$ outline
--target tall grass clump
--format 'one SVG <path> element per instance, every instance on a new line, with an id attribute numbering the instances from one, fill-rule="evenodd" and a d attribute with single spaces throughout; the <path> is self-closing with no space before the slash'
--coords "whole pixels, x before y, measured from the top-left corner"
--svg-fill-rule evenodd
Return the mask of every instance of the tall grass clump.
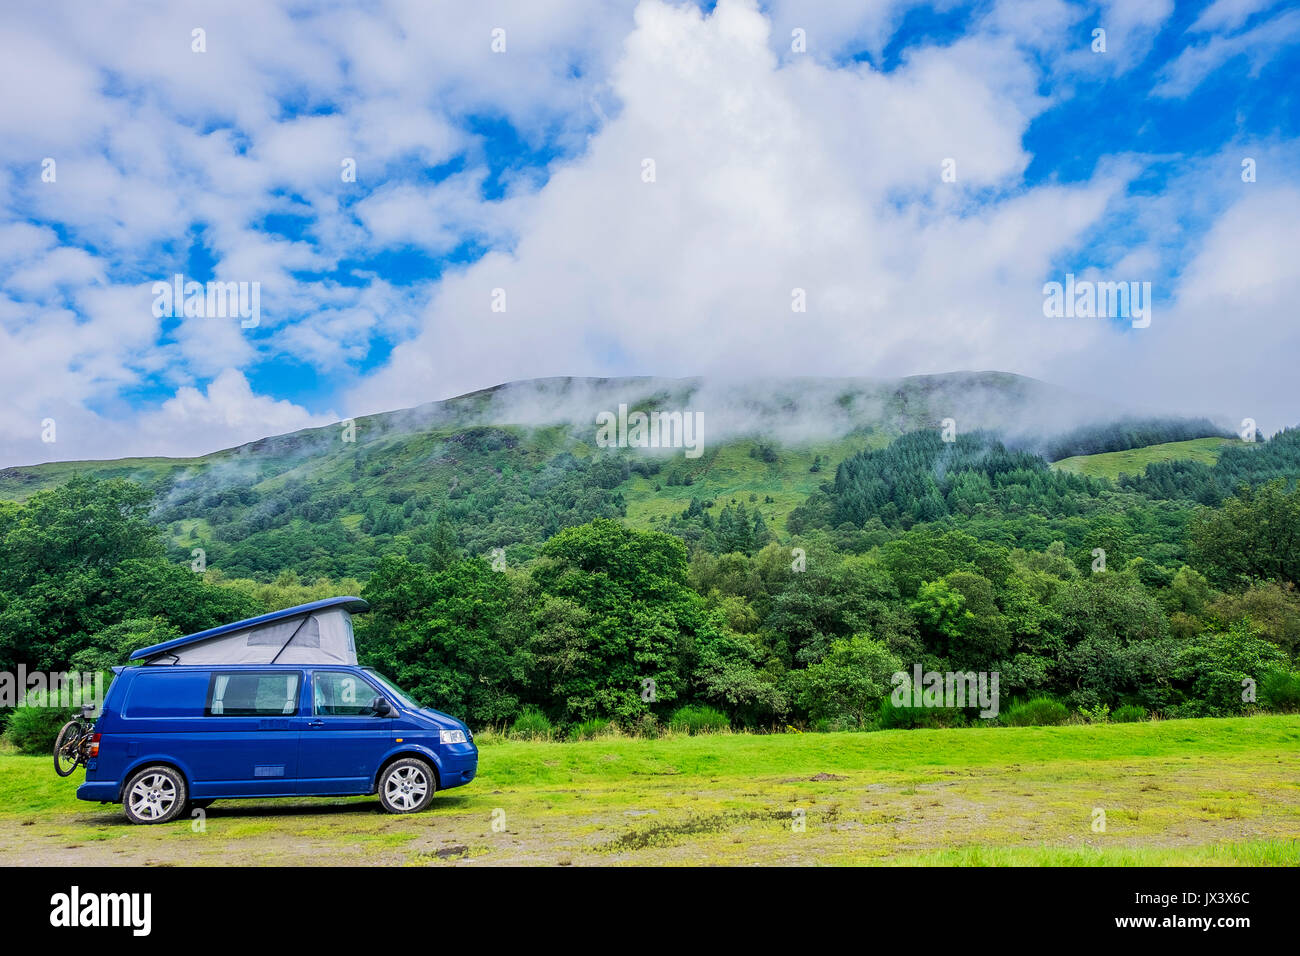
<path id="1" fill-rule="evenodd" d="M 618 730 L 617 725 L 612 720 L 593 718 L 574 725 L 568 730 L 568 740 L 575 741 L 591 740 L 615 735 Z"/>
<path id="2" fill-rule="evenodd" d="M 486 726 L 475 732 L 474 737 L 474 742 L 479 748 L 496 745 L 501 743 L 508 738 L 506 732 L 494 726 Z"/>
<path id="3" fill-rule="evenodd" d="M 1037 697 L 1026 702 L 1013 704 L 1002 718 L 1004 723 L 1009 726 L 1052 726 L 1066 723 L 1070 716 L 1068 708 L 1060 702 L 1048 697 Z"/>
<path id="4" fill-rule="evenodd" d="M 644 739 L 656 739 L 661 735 L 662 729 L 655 715 L 650 713 L 643 713 L 632 722 L 627 729 L 631 736 Z"/>
<path id="5" fill-rule="evenodd" d="M 552 723 L 540 709 L 533 705 L 528 705 L 522 709 L 519 715 L 509 729 L 509 736 L 514 739 L 529 740 L 551 740 L 556 732 Z"/>
<path id="6" fill-rule="evenodd" d="M 1300 712 L 1300 673 L 1281 670 L 1272 670 L 1265 674 L 1260 684 L 1260 699 L 1263 704 L 1273 710 L 1283 712 Z"/>
<path id="7" fill-rule="evenodd" d="M 675 733 L 694 735 L 729 732 L 730 728 L 729 720 L 723 713 L 706 705 L 684 705 L 673 712 L 668 723 L 669 729 Z"/>
<path id="8" fill-rule="evenodd" d="M 1141 722 L 1147 720 L 1149 716 L 1148 711 L 1140 705 L 1128 704 L 1120 707 L 1111 715 L 1111 721 L 1118 723 Z"/>

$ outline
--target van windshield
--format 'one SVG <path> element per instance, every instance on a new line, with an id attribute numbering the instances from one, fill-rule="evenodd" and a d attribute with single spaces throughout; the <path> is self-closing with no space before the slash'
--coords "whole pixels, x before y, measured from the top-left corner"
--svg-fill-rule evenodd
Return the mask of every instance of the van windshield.
<path id="1" fill-rule="evenodd" d="M 400 703 L 409 708 L 416 710 L 420 709 L 420 705 L 412 700 L 409 695 L 396 686 L 393 682 L 386 678 L 375 669 L 367 667 L 363 669 L 382 686 L 381 687 L 397 698 Z"/>

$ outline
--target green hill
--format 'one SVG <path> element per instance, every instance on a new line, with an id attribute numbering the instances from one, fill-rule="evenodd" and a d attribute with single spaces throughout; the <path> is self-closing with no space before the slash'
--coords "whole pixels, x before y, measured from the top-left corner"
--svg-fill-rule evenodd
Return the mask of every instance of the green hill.
<path id="1" fill-rule="evenodd" d="M 749 521 L 757 514 L 776 537 L 784 537 L 786 518 L 832 477 L 841 461 L 864 450 L 881 449 L 904 433 L 942 428 L 947 419 L 960 434 L 990 428 L 1018 447 L 1039 451 L 1074 442 L 1081 448 L 1122 447 L 1152 434 L 1185 436 L 1215 434 L 1209 422 L 1144 420 L 1139 428 L 1095 425 L 1123 418 L 1118 407 L 1093 411 L 1093 422 L 1080 420 L 1077 408 L 1098 408 L 1061 388 L 1020 376 L 995 372 L 961 372 L 890 380 L 789 378 L 732 383 L 698 379 L 624 378 L 554 378 L 511 383 L 442 401 L 264 439 L 192 459 L 147 458 L 42 464 L 0 469 L 0 497 L 18 501 L 78 474 L 132 479 L 157 493 L 156 521 L 164 527 L 175 560 L 203 547 L 209 564 L 236 575 L 265 577 L 290 568 L 310 576 L 365 576 L 391 544 L 410 554 L 446 538 L 439 524 L 450 526 L 460 548 L 479 554 L 504 547 L 513 559 L 528 560 L 540 543 L 564 528 L 602 517 L 620 518 L 636 528 L 664 527 L 693 505 L 717 517 L 728 505 L 744 506 Z M 640 411 L 700 415 L 704 430 L 698 458 L 679 448 L 598 447 L 598 415 Z"/>
<path id="2" fill-rule="evenodd" d="M 1168 442 L 1132 449 L 1066 458 L 1052 463 L 1054 468 L 1091 477 L 1102 477 L 1116 480 L 1121 474 L 1142 475 L 1150 463 L 1177 461 L 1193 461 L 1211 466 L 1216 463 L 1224 446 L 1247 446 L 1240 440 L 1211 437 L 1177 442 Z"/>

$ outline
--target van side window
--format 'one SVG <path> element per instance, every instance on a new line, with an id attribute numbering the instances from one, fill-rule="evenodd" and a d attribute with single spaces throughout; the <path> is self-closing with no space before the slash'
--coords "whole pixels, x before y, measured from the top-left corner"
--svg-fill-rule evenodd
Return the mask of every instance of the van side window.
<path id="1" fill-rule="evenodd" d="M 296 714 L 298 707 L 298 691 L 300 675 L 296 672 L 272 673 L 214 672 L 210 681 L 205 715 L 214 717 L 227 716 L 282 716 Z"/>
<path id="2" fill-rule="evenodd" d="M 370 716 L 376 714 L 371 704 L 379 694 L 370 684 L 353 673 L 341 672 L 316 671 L 313 676 L 314 711 L 316 715 L 339 716 Z"/>

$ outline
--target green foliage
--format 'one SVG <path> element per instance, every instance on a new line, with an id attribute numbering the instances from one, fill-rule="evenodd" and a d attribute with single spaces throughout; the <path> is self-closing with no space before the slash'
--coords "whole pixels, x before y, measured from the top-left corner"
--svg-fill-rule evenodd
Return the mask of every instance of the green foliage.
<path id="1" fill-rule="evenodd" d="M 510 727 L 508 734 L 512 739 L 539 740 L 549 740 L 554 736 L 555 730 L 552 723 L 540 709 L 532 705 L 527 705 L 521 711 Z"/>
<path id="2" fill-rule="evenodd" d="M 1262 704 L 1272 710 L 1290 713 L 1300 711 L 1300 672 L 1288 671 L 1280 668 L 1267 672 L 1259 684 L 1259 699 Z"/>
<path id="3" fill-rule="evenodd" d="M 839 464 L 831 490 L 830 524 L 850 523 L 862 527 L 870 518 L 878 518 L 887 526 L 909 527 L 915 523 L 934 522 L 952 514 L 973 514 L 981 504 L 991 500 L 1005 509 L 1024 505 L 1051 510 L 1065 497 L 1093 497 L 1101 493 L 1104 485 L 1087 478 L 1065 472 L 1053 472 L 1042 458 L 1025 451 L 1008 451 L 1000 441 L 984 433 L 959 434 L 954 441 L 947 441 L 935 430 L 924 430 L 906 434 L 884 449 L 863 451 Z"/>
<path id="4" fill-rule="evenodd" d="M 29 692 L 21 705 L 13 711 L 5 728 L 5 739 L 21 753 L 37 755 L 51 755 L 61 727 L 79 713 L 83 703 L 93 703 L 93 685 L 83 684 L 55 691 L 37 690 Z M 112 675 L 103 675 L 105 688 L 110 683 Z"/>
<path id="5" fill-rule="evenodd" d="M 1246 620 L 1256 632 L 1267 639 L 1294 660 L 1300 653 L 1300 594 L 1294 585 L 1274 582 L 1256 582 L 1241 592 L 1218 595 L 1203 607 L 1204 618 L 1221 629 L 1235 621 Z"/>
<path id="6" fill-rule="evenodd" d="M 702 636 L 698 646 L 698 662 L 694 672 L 696 696 L 725 708 L 742 726 L 755 727 L 777 720 L 788 711 L 788 702 L 771 671 L 763 667 L 764 652 L 760 642 L 722 627 Z"/>
<path id="7" fill-rule="evenodd" d="M 1106 723 L 1110 721 L 1110 708 L 1108 704 L 1101 703 L 1090 707 L 1079 707 L 1079 715 L 1088 723 Z"/>
<path id="8" fill-rule="evenodd" d="M 1138 491 L 1152 498 L 1167 499 L 1182 499 L 1216 507 L 1243 486 L 1259 486 L 1278 479 L 1293 487 L 1300 472 L 1300 428 L 1290 428 L 1279 432 L 1266 442 L 1242 443 L 1224 446 L 1212 466 L 1199 461 L 1187 460 L 1149 464 L 1143 474 L 1122 476 L 1119 483 L 1122 488 Z"/>
<path id="9" fill-rule="evenodd" d="M 1048 697 L 1037 697 L 1025 702 L 1016 702 L 1002 714 L 1001 721 L 1008 726 L 1052 726 L 1066 723 L 1070 715 L 1069 709 L 1059 701 Z"/>
<path id="10" fill-rule="evenodd" d="M 112 661 L 102 656 L 121 635 L 97 639 L 106 629 L 130 619 L 161 618 L 160 628 L 188 633 L 260 613 L 264 609 L 249 597 L 207 583 L 187 566 L 167 564 L 156 528 L 147 521 L 152 496 L 144 488 L 121 479 L 101 480 L 78 476 L 56 489 L 34 493 L 23 505 L 0 507 L 0 668 L 13 671 L 20 662 L 32 670 L 65 670 L 76 652 L 97 648 L 101 653 L 94 666 L 125 663 L 124 657 Z"/>
<path id="11" fill-rule="evenodd" d="M 1139 705 L 1127 704 L 1116 709 L 1110 717 L 1111 721 L 1117 723 L 1128 723 L 1144 721 L 1149 718 L 1149 714 L 1147 710 Z"/>
<path id="12" fill-rule="evenodd" d="M 1194 516 L 1189 531 L 1189 548 L 1193 563 L 1216 585 L 1225 586 L 1245 584 L 1257 579 L 1297 583 L 1300 578 L 1300 485 L 1287 492 L 1285 481 L 1278 479 L 1260 487 L 1244 486 L 1218 510 L 1203 509 Z M 1292 440 L 1300 448 L 1300 430 Z"/>
<path id="13" fill-rule="evenodd" d="M 797 449 L 760 439 L 713 447 L 700 461 L 585 449 L 566 429 L 485 427 L 447 418 L 415 431 L 367 423 L 355 447 L 309 432 L 267 441 L 214 469 L 132 466 L 158 480 L 153 488 L 83 476 L 0 509 L 0 666 L 91 669 L 122 663 L 132 650 L 191 631 L 334 594 L 362 592 L 376 612 L 357 619 L 359 652 L 423 702 L 480 726 L 508 727 L 527 709 L 564 728 L 614 721 L 628 733 L 654 734 L 667 715 L 686 705 L 713 708 L 737 728 L 919 726 L 966 719 L 960 714 L 912 712 L 883 703 L 892 669 L 999 672 L 1004 696 L 1060 699 L 1075 714 L 1130 706 L 1163 714 L 1241 713 L 1241 679 L 1273 682 L 1281 701 L 1300 646 L 1300 600 L 1295 585 L 1300 431 L 1283 432 L 1267 443 L 1226 446 L 1204 484 L 1183 466 L 1148 469 L 1148 481 L 1088 479 L 1051 470 L 1042 458 L 987 435 L 966 434 L 949 444 L 931 430 L 910 433 L 881 448 L 883 436 L 865 430 L 839 443 Z M 1071 436 L 1076 447 L 1121 446 L 1140 433 L 1129 424 Z M 209 571 L 196 575 L 188 567 L 191 547 L 206 547 Z M 630 520 L 664 530 L 646 532 L 624 525 L 625 496 L 640 509 Z M 819 489 L 807 467 L 843 462 Z M 1106 571 L 1093 571 L 1096 548 L 1106 551 Z M 160 545 L 159 526 L 171 537 L 170 563 Z M 504 548 L 503 563 L 483 557 Z"/>
<path id="14" fill-rule="evenodd" d="M 946 716 L 951 717 L 951 713 L 937 708 L 915 707 L 904 707 L 895 705 L 892 700 L 887 697 L 881 701 L 876 721 L 877 728 L 881 730 L 928 728 L 944 726 L 942 722 Z M 950 721 L 949 726 L 957 721 Z"/>
<path id="15" fill-rule="evenodd" d="M 1072 705 L 1090 708 L 1136 695 L 1153 706 L 1163 703 L 1157 690 L 1167 683 L 1173 663 L 1171 650 L 1166 639 L 1168 626 L 1165 614 L 1136 577 L 1120 572 L 1106 571 L 1061 584 L 1051 604 L 1059 623 L 1055 672 Z"/>
<path id="16" fill-rule="evenodd" d="M 1179 716 L 1224 716 L 1242 713 L 1248 705 L 1245 689 L 1262 681 L 1266 675 L 1284 663 L 1285 657 L 1276 647 L 1260 636 L 1244 621 L 1238 621 L 1222 632 L 1208 631 L 1188 642 L 1177 652 L 1172 677 L 1184 690 L 1187 698 L 1174 711 Z"/>
<path id="17" fill-rule="evenodd" d="M 1108 423 L 1082 426 L 1040 444 L 1037 450 L 1052 461 L 1078 456 L 1094 455 L 1174 442 L 1188 441 L 1209 436 L 1225 438 L 1232 436 L 1206 419 L 1138 418 L 1125 417 Z"/>
<path id="18" fill-rule="evenodd" d="M 372 613 L 359 620 L 358 646 L 366 661 L 386 673 L 422 703 L 477 725 L 508 721 L 518 712 L 525 686 L 524 672 L 528 664 L 529 607 L 532 583 L 526 576 L 508 571 L 495 571 L 482 559 L 458 560 L 439 570 L 413 564 L 404 557 L 391 556 L 383 559 L 361 594 L 372 605 Z"/>
<path id="19" fill-rule="evenodd" d="M 699 641 L 712 633 L 715 626 L 700 597 L 687 586 L 687 553 L 680 540 L 661 533 L 634 531 L 609 520 L 601 520 L 563 531 L 545 544 L 532 576 L 543 595 L 554 599 L 541 605 L 538 626 L 538 676 L 564 703 L 563 720 L 580 720 L 603 715 L 628 725 L 655 706 L 671 705 L 687 688 L 686 669 Z"/>
<path id="20" fill-rule="evenodd" d="M 1198 462 L 1212 467 L 1231 440 L 1220 436 L 1154 444 L 1121 451 L 1106 452 L 1057 460 L 1051 464 L 1054 469 L 1068 470 L 1096 478 L 1101 476 L 1118 482 L 1125 476 L 1143 476 L 1149 465 L 1186 461 Z"/>
<path id="21" fill-rule="evenodd" d="M 567 738 L 573 741 L 592 740 L 614 735 L 618 730 L 617 726 L 613 721 L 596 718 L 573 725 L 569 730 Z"/>
<path id="22" fill-rule="evenodd" d="M 70 663 L 72 669 L 81 672 L 94 670 L 105 671 L 128 660 L 132 652 L 182 636 L 182 632 L 160 615 L 148 618 L 142 617 L 129 618 L 103 629 L 87 639 L 86 645 L 72 655 Z"/>
<path id="23" fill-rule="evenodd" d="M 836 640 L 822 659 L 803 670 L 789 673 L 789 682 L 793 695 L 801 708 L 815 721 L 825 719 L 843 728 L 865 728 L 878 711 L 880 701 L 889 690 L 891 674 L 901 669 L 901 662 L 886 646 L 865 635 L 857 635 L 848 639 Z"/>
<path id="24" fill-rule="evenodd" d="M 271 474 L 288 473 L 284 479 L 267 480 L 245 461 L 230 469 L 216 468 L 167 483 L 165 501 L 153 520 L 165 526 L 203 515 L 203 524 L 174 542 L 175 557 L 187 556 L 191 547 L 206 548 L 209 564 L 233 576 L 262 577 L 293 568 L 305 577 L 368 577 L 386 554 L 399 554 L 435 568 L 468 554 L 484 554 L 497 547 L 534 546 L 562 529 L 600 517 L 622 517 L 627 511 L 619 486 L 632 475 L 628 458 L 581 459 L 567 451 L 544 457 L 526 445 L 520 430 L 485 426 L 447 427 L 387 440 L 381 448 L 371 444 L 319 447 L 310 482 L 297 476 L 301 450 L 267 447 L 259 454 L 260 467 Z M 531 436 L 533 441 L 545 442 L 545 433 Z"/>
<path id="25" fill-rule="evenodd" d="M 320 577 L 309 582 L 305 580 L 294 570 L 281 571 L 271 582 L 262 582 L 248 578 L 235 578 L 227 576 L 220 568 L 213 568 L 206 572 L 205 578 L 209 584 L 218 584 L 246 595 L 267 611 L 279 610 L 328 598 L 346 595 L 360 595 L 363 585 L 356 578 L 338 578 Z M 445 561 L 436 566 L 440 569 L 450 562 Z"/>
<path id="26" fill-rule="evenodd" d="M 720 733 L 730 731 L 730 724 L 726 715 L 715 709 L 704 705 L 685 705 L 675 710 L 669 719 L 668 724 L 670 730 L 676 733 L 685 733 L 693 736 L 703 734 Z"/>
<path id="27" fill-rule="evenodd" d="M 629 727 L 628 731 L 632 736 L 645 739 L 656 739 L 661 735 L 662 729 L 658 720 L 653 713 L 644 713 L 637 717 Z"/>

